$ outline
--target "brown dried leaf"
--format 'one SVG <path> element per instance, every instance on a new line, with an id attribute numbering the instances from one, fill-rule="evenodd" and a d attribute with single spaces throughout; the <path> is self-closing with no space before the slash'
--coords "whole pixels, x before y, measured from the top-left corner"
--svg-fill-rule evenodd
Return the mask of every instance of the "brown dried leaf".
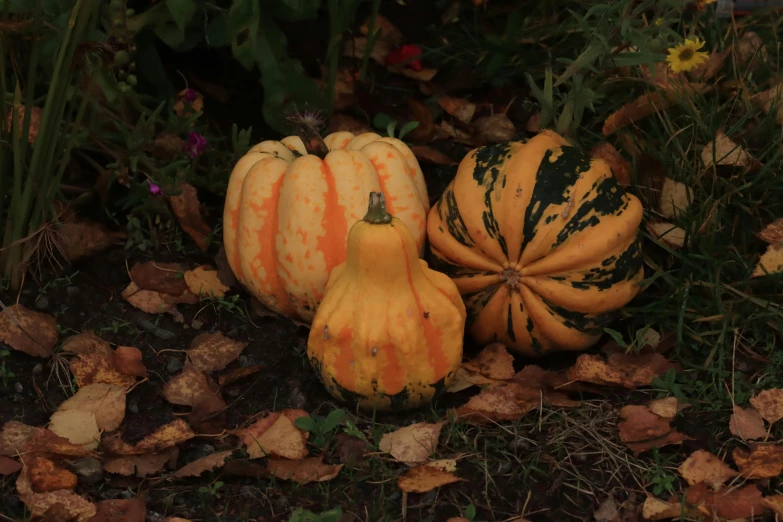
<path id="1" fill-rule="evenodd" d="M 668 397 L 651 401 L 647 406 L 654 413 L 664 418 L 672 419 L 681 411 L 690 406 L 690 404 L 681 402 L 677 397 Z"/>
<path id="2" fill-rule="evenodd" d="M 100 383 L 113 385 L 128 389 L 136 383 L 137 377 L 122 373 L 116 368 L 114 353 L 108 355 L 103 352 L 94 352 L 79 355 L 70 361 L 70 369 L 80 387 Z"/>
<path id="3" fill-rule="evenodd" d="M 177 419 L 169 423 L 162 426 L 152 433 L 143 438 L 139 443 L 134 446 L 127 443 L 122 440 L 117 433 L 113 433 L 103 438 L 101 443 L 104 450 L 109 453 L 116 455 L 142 455 L 148 453 L 155 453 L 177 445 L 194 437 L 195 435 L 189 425 L 182 419 Z"/>
<path id="4" fill-rule="evenodd" d="M 345 433 L 339 433 L 335 436 L 336 442 L 334 452 L 338 455 L 339 461 L 348 465 L 349 468 L 355 468 L 362 464 L 365 460 L 365 455 L 374 450 L 373 446 L 366 440 L 356 437 L 351 436 Z"/>
<path id="5" fill-rule="evenodd" d="M 131 455 L 115 458 L 108 460 L 104 463 L 104 470 L 111 473 L 127 476 L 135 475 L 140 478 L 160 473 L 165 468 L 167 464 L 171 467 L 175 464 L 179 453 L 179 449 L 175 446 L 167 448 L 160 452 L 137 455 Z"/>
<path id="6" fill-rule="evenodd" d="M 254 374 L 266 366 L 261 365 L 255 365 L 247 367 L 240 367 L 218 377 L 218 383 L 221 387 L 225 387 L 239 380 Z"/>
<path id="7" fill-rule="evenodd" d="M 773 388 L 772 389 L 764 390 L 750 400 L 751 405 L 758 411 L 765 420 L 771 424 L 783 418 L 783 389 Z"/>
<path id="8" fill-rule="evenodd" d="M 688 436 L 681 434 L 670 426 L 670 420 L 661 417 L 651 412 L 646 406 L 634 405 L 629 405 L 622 408 L 619 413 L 622 420 L 618 425 L 621 441 L 637 455 L 646 451 L 672 444 L 678 444 L 685 440 L 691 440 Z"/>
<path id="9" fill-rule="evenodd" d="M 645 520 L 657 521 L 658 520 L 665 520 L 681 517 L 681 505 L 678 503 L 666 502 L 657 498 L 648 496 L 643 504 L 642 515 Z"/>
<path id="10" fill-rule="evenodd" d="M 445 112 L 454 117 L 465 124 L 469 124 L 471 121 L 476 111 L 476 104 L 464 99 L 445 95 L 438 98 L 438 104 Z"/>
<path id="11" fill-rule="evenodd" d="M 219 392 L 215 383 L 207 374 L 199 370 L 191 364 L 186 364 L 183 371 L 168 381 L 163 388 L 163 395 L 170 403 L 175 404 L 194 407 L 198 404 L 211 397 L 219 396 Z"/>
<path id="12" fill-rule="evenodd" d="M 41 428 L 36 428 L 35 433 L 25 443 L 20 453 L 49 453 L 57 455 L 73 457 L 83 457 L 91 455 L 91 451 L 80 445 L 72 443 L 65 438 L 58 435 L 49 429 Z"/>
<path id="13" fill-rule="evenodd" d="M 506 384 L 489 387 L 484 389 L 477 395 L 473 397 L 465 404 L 457 409 L 456 413 L 459 418 L 471 424 L 479 425 L 499 421 L 511 421 L 520 419 L 525 414 L 538 406 L 540 397 L 538 392 L 525 387 L 515 381 Z"/>
<path id="14" fill-rule="evenodd" d="M 439 436 L 443 423 L 430 424 L 423 422 L 419 422 L 396 430 L 396 431 L 384 434 L 379 444 L 379 450 L 391 454 L 397 461 L 412 465 L 417 463 L 426 462 L 429 457 L 436 449 Z"/>
<path id="15" fill-rule="evenodd" d="M 251 459 L 267 456 L 280 457 L 296 460 L 306 457 L 308 453 L 305 436 L 294 424 L 293 420 L 285 414 L 277 416 L 271 426 L 267 426 L 269 417 L 260 420 L 243 431 L 242 436 L 249 455 Z"/>
<path id="16" fill-rule="evenodd" d="M 127 237 L 126 232 L 112 232 L 99 223 L 84 219 L 80 219 L 72 221 L 66 221 L 58 231 L 57 244 L 67 260 L 71 262 L 93 255 L 111 246 L 116 242 Z"/>
<path id="17" fill-rule="evenodd" d="M 765 511 L 762 495 L 755 484 L 749 484 L 741 488 L 725 487 L 716 493 L 703 482 L 686 489 L 686 499 L 688 504 L 698 507 L 703 513 L 732 520 L 739 519 L 748 519 L 755 515 L 761 514 Z"/>
<path id="18" fill-rule="evenodd" d="M 43 115 L 43 109 L 39 107 L 33 106 L 30 111 L 30 116 L 27 139 L 28 143 L 35 143 L 40 126 L 41 119 Z M 25 114 L 27 110 L 25 105 L 21 104 L 17 108 L 15 122 L 14 121 L 14 111 L 11 107 L 6 117 L 6 130 L 11 132 L 12 124 L 16 124 L 16 129 L 21 136 Z"/>
<path id="19" fill-rule="evenodd" d="M 749 479 L 754 479 L 773 478 L 783 473 L 783 445 L 775 444 L 768 444 L 754 443 L 749 446 L 749 451 L 739 447 L 735 448 L 732 455 L 742 477 Z"/>
<path id="20" fill-rule="evenodd" d="M 58 340 L 57 324 L 55 318 L 49 315 L 31 310 L 21 305 L 15 304 L 0 310 L 0 341 L 6 344 L 15 350 L 20 351 L 32 356 L 44 358 L 51 356 Z"/>
<path id="21" fill-rule="evenodd" d="M 683 213 L 690 205 L 690 203 L 693 199 L 693 191 L 682 183 L 668 178 L 663 179 L 663 185 L 659 202 L 660 211 L 661 215 L 668 219 L 675 219 L 678 215 Z"/>
<path id="22" fill-rule="evenodd" d="M 51 415 L 48 428 L 54 433 L 66 439 L 71 443 L 93 451 L 98 447 L 100 439 L 100 431 L 97 424 L 95 413 L 91 411 L 75 410 L 69 410 L 67 411 L 57 411 Z"/>
<path id="23" fill-rule="evenodd" d="M 14 474 L 22 469 L 22 464 L 19 462 L 6 456 L 0 455 L 0 475 L 6 476 Z"/>
<path id="24" fill-rule="evenodd" d="M 454 160 L 444 153 L 432 147 L 425 145 L 413 145 L 409 147 L 419 161 L 428 162 L 443 165 L 456 165 L 458 162 Z"/>
<path id="25" fill-rule="evenodd" d="M 752 98 L 761 105 L 765 112 L 769 114 L 775 107 L 776 111 L 776 120 L 778 124 L 783 124 L 783 83 L 780 83 L 765 91 L 758 93 Z"/>
<path id="26" fill-rule="evenodd" d="M 655 377 L 659 377 L 675 367 L 661 355 L 656 353 L 630 354 L 616 353 L 611 355 L 604 361 L 600 355 L 586 354 L 580 355 L 574 365 L 565 372 L 568 380 L 585 382 L 607 386 L 617 386 L 627 388 L 650 385 Z"/>
<path id="27" fill-rule="evenodd" d="M 751 68 L 754 68 L 761 60 L 765 59 L 767 55 L 767 51 L 759 34 L 749 30 L 744 32 L 734 46 L 736 51 L 737 61 L 742 65 L 750 63 Z"/>
<path id="28" fill-rule="evenodd" d="M 710 167 L 714 165 L 740 166 L 745 167 L 750 166 L 754 159 L 748 154 L 746 150 L 732 140 L 722 131 L 718 131 L 714 141 L 706 145 L 702 150 L 701 157 L 705 167 Z"/>
<path id="29" fill-rule="evenodd" d="M 189 290 L 195 295 L 214 297 L 224 297 L 229 288 L 220 281 L 217 271 L 213 269 L 208 265 L 203 265 L 191 270 L 185 272 L 184 278 Z"/>
<path id="30" fill-rule="evenodd" d="M 343 55 L 358 59 L 362 59 L 365 53 L 367 46 L 369 40 L 365 37 L 356 37 L 347 40 L 343 47 Z M 370 50 L 370 58 L 379 64 L 385 66 L 385 58 L 388 54 L 397 45 L 392 45 L 383 39 L 379 37 Z"/>
<path id="31" fill-rule="evenodd" d="M 496 384 L 514 377 L 513 357 L 502 343 L 495 343 L 487 346 L 473 359 L 462 364 L 458 369 L 453 380 L 447 389 L 448 392 L 457 392 L 474 385 L 481 386 L 485 385 Z"/>
<path id="32" fill-rule="evenodd" d="M 216 333 L 203 333 L 194 338 L 189 348 L 186 352 L 189 360 L 192 365 L 199 370 L 207 373 L 211 373 L 224 368 L 237 359 L 248 343 L 237 341 L 224 336 L 221 332 Z"/>
<path id="33" fill-rule="evenodd" d="M 764 497 L 763 501 L 764 505 L 772 511 L 778 518 L 783 517 L 783 493 L 775 495 Z"/>
<path id="34" fill-rule="evenodd" d="M 678 249 L 684 246 L 687 232 L 685 230 L 670 223 L 662 222 L 646 222 L 645 227 L 649 233 L 669 246 L 674 249 Z"/>
<path id="35" fill-rule="evenodd" d="M 89 522 L 145 522 L 146 518 L 146 508 L 144 499 L 140 497 L 129 499 L 116 499 L 104 500 L 97 503 L 97 513 Z"/>
<path id="36" fill-rule="evenodd" d="M 432 461 L 409 470 L 398 479 L 398 486 L 403 492 L 412 493 L 424 493 L 445 485 L 464 480 L 454 475 L 456 468 L 456 460 L 450 459 Z"/>
<path id="37" fill-rule="evenodd" d="M 92 331 L 86 331 L 82 333 L 70 336 L 63 341 L 62 350 L 71 353 L 78 355 L 92 353 L 99 353 L 109 355 L 113 353 L 110 345 L 98 336 Z"/>
<path id="38" fill-rule="evenodd" d="M 762 417 L 757 410 L 750 408 L 745 409 L 735 405 L 730 421 L 729 426 L 730 432 L 734 435 L 744 440 L 751 440 L 762 439 L 766 437 L 767 433 Z"/>
<path id="39" fill-rule="evenodd" d="M 408 67 L 396 66 L 398 67 L 390 67 L 389 71 L 396 73 L 421 82 L 428 82 L 432 80 L 439 70 L 432 68 L 423 68 L 419 70 L 414 70 Z"/>
<path id="40" fill-rule="evenodd" d="M 180 295 L 189 289 L 184 278 L 184 274 L 187 270 L 187 266 L 183 263 L 171 263 L 152 261 L 136 263 L 130 270 L 131 281 L 135 283 L 139 289 L 146 290 L 174 295 Z"/>
<path id="41" fill-rule="evenodd" d="M 595 522 L 619 522 L 621 515 L 616 502 L 612 496 L 608 496 L 604 501 L 600 503 L 593 515 Z"/>
<path id="42" fill-rule="evenodd" d="M 119 427 L 125 415 L 125 387 L 101 383 L 82 386 L 75 394 L 60 405 L 57 411 L 66 411 L 75 410 L 93 412 L 99 431 L 113 431 Z"/>
<path id="43" fill-rule="evenodd" d="M 43 457 L 37 456 L 29 459 L 29 464 L 26 464 L 32 490 L 37 493 L 44 493 L 59 490 L 69 490 L 74 489 L 77 484 L 78 480 L 77 476 L 69 471 L 58 466 L 52 461 Z"/>
<path id="44" fill-rule="evenodd" d="M 420 122 L 418 126 L 410 132 L 407 136 L 411 141 L 420 142 L 426 142 L 433 138 L 435 131 L 435 127 L 432 114 L 428 106 L 422 102 L 413 98 L 409 98 L 406 102 L 411 117 L 411 121 L 415 121 Z"/>
<path id="45" fill-rule="evenodd" d="M 607 162 L 618 183 L 622 186 L 628 186 L 630 183 L 630 164 L 610 142 L 601 142 L 590 151 L 590 155 L 594 158 L 598 158 Z"/>
<path id="46" fill-rule="evenodd" d="M 178 304 L 182 303 L 189 304 L 196 304 L 199 302 L 197 297 L 188 290 L 177 296 L 156 291 L 140 289 L 133 281 L 123 291 L 121 295 L 131 305 L 147 313 L 154 314 L 169 312 Z"/>
<path id="47" fill-rule="evenodd" d="M 227 450 L 214 453 L 198 459 L 189 463 L 178 470 L 172 475 L 175 477 L 184 477 L 199 476 L 203 473 L 223 466 L 226 460 L 233 452 L 233 450 Z"/>
<path id="48" fill-rule="evenodd" d="M 476 119 L 473 123 L 476 133 L 476 138 L 483 143 L 499 143 L 512 140 L 516 134 L 516 129 L 513 123 L 504 112 Z"/>
<path id="49" fill-rule="evenodd" d="M 201 215 L 200 204 L 197 195 L 196 189 L 188 183 L 184 183 L 181 188 L 182 192 L 180 195 L 169 197 L 172 209 L 181 227 L 195 242 L 204 253 L 209 245 L 209 237 L 212 231 L 210 227 L 205 223 Z"/>
<path id="50" fill-rule="evenodd" d="M 783 241 L 768 246 L 765 252 L 760 258 L 750 277 L 758 277 L 783 271 Z"/>
<path id="51" fill-rule="evenodd" d="M 602 131 L 604 136 L 608 136 L 620 129 L 652 114 L 670 107 L 675 104 L 680 96 L 689 96 L 707 93 L 712 87 L 697 83 L 686 83 L 681 87 L 673 88 L 663 91 L 657 91 L 644 94 L 635 100 L 624 105 L 619 110 L 612 114 L 605 120 Z"/>
<path id="52" fill-rule="evenodd" d="M 96 513 L 96 506 L 91 502 L 70 490 L 64 489 L 43 493 L 37 493 L 33 491 L 31 481 L 26 469 L 24 467 L 17 480 L 16 485 L 20 500 L 24 503 L 30 512 L 31 519 L 42 519 L 48 522 L 88 522 Z"/>
<path id="53" fill-rule="evenodd" d="M 306 484 L 312 482 L 319 482 L 331 480 L 338 475 L 344 464 L 332 465 L 322 463 L 322 457 L 312 457 L 300 460 L 282 460 L 270 459 L 267 464 L 267 468 L 271 474 L 280 479 L 287 480 L 292 480 L 300 484 Z"/>
<path id="54" fill-rule="evenodd" d="M 37 433 L 40 428 L 26 425 L 18 421 L 9 421 L 5 423 L 0 431 L 0 455 L 7 456 L 14 456 L 22 452 L 27 442 Z"/>
<path id="55" fill-rule="evenodd" d="M 783 218 L 779 218 L 765 227 L 758 235 L 759 238 L 770 244 L 775 244 L 783 242 Z"/>
<path id="56" fill-rule="evenodd" d="M 141 351 L 135 347 L 123 346 L 118 346 L 114 352 L 113 361 L 113 366 L 122 374 L 137 377 L 147 377 L 147 370 L 142 361 L 143 356 Z"/>
<path id="57" fill-rule="evenodd" d="M 693 453 L 682 463 L 678 469 L 681 475 L 687 482 L 691 486 L 703 481 L 715 489 L 720 488 L 727 480 L 738 475 L 738 472 L 732 469 L 717 457 L 710 453 L 704 450 L 698 450 Z"/>

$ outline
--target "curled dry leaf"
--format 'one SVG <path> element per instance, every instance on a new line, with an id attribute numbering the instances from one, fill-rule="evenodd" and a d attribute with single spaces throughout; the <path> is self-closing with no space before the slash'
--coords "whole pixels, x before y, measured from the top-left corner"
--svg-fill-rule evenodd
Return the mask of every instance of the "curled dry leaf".
<path id="1" fill-rule="evenodd" d="M 207 373 L 211 373 L 224 368 L 237 359 L 248 343 L 244 342 L 236 341 L 225 336 L 221 332 L 215 333 L 202 333 L 195 337 L 186 353 L 189 361 L 193 366 L 199 370 Z"/>
<path id="2" fill-rule="evenodd" d="M 218 276 L 218 272 L 208 265 L 203 265 L 184 273 L 184 278 L 188 288 L 194 295 L 214 297 L 223 297 L 230 288 L 223 284 Z"/>
<path id="3" fill-rule="evenodd" d="M 439 435 L 444 422 L 432 424 L 420 422 L 399 429 L 393 432 L 384 434 L 379 444 L 379 450 L 391 454 L 396 460 L 410 465 L 427 461 L 428 457 L 434 452 L 437 446 Z"/>
<path id="4" fill-rule="evenodd" d="M 169 423 L 160 427 L 150 434 L 143 438 L 140 442 L 135 445 L 129 444 L 122 440 L 116 432 L 108 435 L 104 437 L 101 443 L 103 450 L 114 455 L 141 455 L 159 452 L 165 449 L 173 447 L 194 437 L 195 435 L 189 425 L 183 419 L 177 419 Z"/>
<path id="5" fill-rule="evenodd" d="M 779 218 L 765 227 L 757 236 L 768 244 L 775 244 L 783 242 L 783 218 Z"/>
<path id="6" fill-rule="evenodd" d="M 9 421 L 5 423 L 0 431 L 0 455 L 7 456 L 14 456 L 22 452 L 26 444 L 41 428 L 26 425 L 18 421 Z"/>
<path id="7" fill-rule="evenodd" d="M 184 183 L 181 188 L 182 191 L 180 195 L 168 197 L 173 211 L 181 227 L 194 241 L 203 252 L 206 252 L 209 245 L 209 237 L 212 231 L 210 227 L 205 223 L 201 215 L 200 204 L 198 198 L 196 189 L 188 183 Z"/>
<path id="8" fill-rule="evenodd" d="M 721 486 L 729 479 L 738 475 L 738 472 L 734 470 L 727 465 L 716 456 L 704 450 L 698 450 L 693 453 L 682 463 L 678 469 L 681 475 L 686 481 L 691 486 L 701 482 L 705 482 L 716 490 Z"/>
<path id="9" fill-rule="evenodd" d="M 109 384 L 97 383 L 81 387 L 75 394 L 60 405 L 57 411 L 84 411 L 93 412 L 98 429 L 104 431 L 113 431 L 119 427 L 125 415 L 125 388 Z"/>
<path id="10" fill-rule="evenodd" d="M 438 104 L 444 111 L 458 120 L 465 124 L 469 124 L 471 121 L 476 111 L 476 104 L 464 99 L 445 95 L 438 98 Z"/>
<path id="11" fill-rule="evenodd" d="M 155 453 L 150 453 L 139 455 L 128 455 L 109 459 L 104 462 L 104 470 L 109 473 L 117 474 L 125 476 L 130 476 L 134 475 L 140 478 L 160 473 L 167 466 L 170 468 L 175 465 L 179 452 L 178 447 L 174 446 Z"/>
<path id="12" fill-rule="evenodd" d="M 731 520 L 748 519 L 765 511 L 762 495 L 758 488 L 755 484 L 749 484 L 741 488 L 733 487 L 725 487 L 718 491 L 713 491 L 706 483 L 699 483 L 687 489 L 685 493 L 687 503 L 698 508 L 702 513 Z"/>
<path id="13" fill-rule="evenodd" d="M 649 496 L 645 500 L 642 510 L 642 515 L 645 520 L 655 521 L 662 520 L 666 520 L 681 517 L 682 507 L 680 503 L 668 502 Z"/>
<path id="14" fill-rule="evenodd" d="M 33 456 L 26 464 L 32 490 L 37 493 L 43 493 L 60 490 L 67 490 L 74 489 L 77 484 L 78 480 L 77 476 L 69 471 L 56 465 L 53 461 L 43 457 L 37 456 Z"/>
<path id="15" fill-rule="evenodd" d="M 233 453 L 233 449 L 224 451 L 216 452 L 191 462 L 176 471 L 173 475 L 175 477 L 192 477 L 199 476 L 205 472 L 221 467 L 225 464 L 226 459 Z"/>
<path id="16" fill-rule="evenodd" d="M 756 102 L 760 104 L 766 113 L 771 113 L 773 109 L 776 109 L 776 120 L 778 124 L 783 124 L 783 83 L 780 83 L 765 91 L 756 94 L 753 98 Z"/>
<path id="17" fill-rule="evenodd" d="M 783 271 L 783 241 L 768 246 L 765 252 L 760 258 L 750 277 L 758 277 Z"/>
<path id="18" fill-rule="evenodd" d="M 601 142 L 590 151 L 590 155 L 594 158 L 602 159 L 608 163 L 618 183 L 622 186 L 628 186 L 630 183 L 630 164 L 610 142 Z"/>
<path id="19" fill-rule="evenodd" d="M 68 410 L 54 412 L 50 418 L 48 429 L 54 433 L 66 439 L 73 444 L 84 447 L 86 449 L 93 450 L 98 447 L 100 439 L 100 430 L 97 424 L 95 413 L 91 411 L 77 410 Z"/>
<path id="20" fill-rule="evenodd" d="M 677 397 L 668 397 L 651 401 L 647 406 L 654 413 L 666 419 L 672 419 L 681 411 L 690 406 L 690 404 L 681 402 Z"/>
<path id="21" fill-rule="evenodd" d="M 413 145 L 409 147 L 418 160 L 442 165 L 456 165 L 458 162 L 454 160 L 444 153 L 432 147 L 425 145 Z"/>
<path id="22" fill-rule="evenodd" d="M 504 112 L 476 119 L 473 123 L 475 130 L 476 138 L 483 143 L 499 143 L 512 140 L 516 134 L 516 129 L 513 123 Z"/>
<path id="23" fill-rule="evenodd" d="M 652 236 L 674 249 L 678 249 L 684 246 L 687 233 L 685 230 L 670 223 L 663 222 L 645 223 L 645 227 Z"/>
<path id="24" fill-rule="evenodd" d="M 778 518 L 783 517 L 783 494 L 779 494 L 775 495 L 769 496 L 763 498 L 764 505 L 771 510 L 773 514 L 777 516 Z"/>
<path id="25" fill-rule="evenodd" d="M 271 474 L 280 479 L 294 481 L 300 484 L 305 484 L 313 482 L 319 482 L 331 480 L 338 475 L 344 464 L 330 465 L 322 462 L 322 457 L 312 457 L 299 460 L 284 460 L 270 459 L 267 464 L 267 468 Z"/>
<path id="26" fill-rule="evenodd" d="M 116 365 L 114 354 L 108 355 L 103 352 L 94 352 L 79 355 L 70 361 L 70 369 L 80 387 L 100 383 L 113 385 L 128 389 L 136 383 L 137 377 L 130 375 L 126 375 L 120 372 Z"/>
<path id="27" fill-rule="evenodd" d="M 398 479 L 398 486 L 403 492 L 410 493 L 425 493 L 442 486 L 464 480 L 453 474 L 456 470 L 456 460 L 450 459 L 443 459 L 429 462 L 409 470 Z"/>
<path id="28" fill-rule="evenodd" d="M 574 365 L 566 371 L 567 380 L 584 382 L 608 386 L 617 386 L 625 388 L 634 388 L 651 384 L 654 378 L 662 375 L 676 367 L 659 353 L 648 353 L 627 355 L 622 353 L 617 353 L 610 355 L 605 362 L 600 355 L 586 354 L 580 355 Z"/>
<path id="29" fill-rule="evenodd" d="M 448 392 L 457 392 L 474 385 L 481 386 L 485 385 L 496 384 L 514 377 L 513 357 L 502 343 L 495 343 L 485 347 L 475 358 L 462 364 L 458 369 L 453 380 L 447 389 Z"/>
<path id="30" fill-rule="evenodd" d="M 747 479 L 754 479 L 773 478 L 783 473 L 783 445 L 779 444 L 765 444 L 755 443 L 749 445 L 749 451 L 739 447 L 735 448 L 732 456 L 740 472 L 741 476 Z"/>
<path id="31" fill-rule="evenodd" d="M 97 513 L 89 522 L 146 522 L 146 508 L 144 499 L 140 497 L 130 499 L 114 499 L 104 500 L 97 503 Z"/>
<path id="32" fill-rule="evenodd" d="M 615 522 L 620 520 L 621 515 L 616 502 L 612 496 L 608 496 L 604 501 L 600 503 L 593 516 L 596 522 Z"/>
<path id="33" fill-rule="evenodd" d="M 177 296 L 156 291 L 140 289 L 133 281 L 121 293 L 122 297 L 130 304 L 136 308 L 148 313 L 153 314 L 165 313 L 174 309 L 176 305 L 181 303 L 188 304 L 194 304 L 198 303 L 198 297 L 193 294 L 188 290 Z"/>
<path id="34" fill-rule="evenodd" d="M 31 480 L 26 468 L 23 469 L 16 481 L 16 486 L 20 499 L 30 511 L 29 515 L 31 519 L 42 519 L 55 521 L 86 522 L 92 518 L 97 512 L 95 504 L 72 491 L 67 489 L 62 489 L 50 492 L 40 493 L 33 491 Z"/>
<path id="35" fill-rule="evenodd" d="M 757 410 L 766 421 L 772 424 L 783 418 L 783 389 L 773 388 L 772 389 L 764 390 L 750 400 L 751 405 Z"/>
<path id="36" fill-rule="evenodd" d="M 683 213 L 690 205 L 690 203 L 693 199 L 693 191 L 684 184 L 668 178 L 663 179 L 663 185 L 659 202 L 659 207 L 661 215 L 668 219 L 675 219 L 678 215 Z"/>
<path id="37" fill-rule="evenodd" d="M 260 458 L 265 456 L 282 457 L 295 460 L 302 459 L 308 455 L 305 433 L 293 424 L 297 417 L 309 415 L 301 410 L 285 410 L 281 412 L 275 412 L 266 417 L 260 419 L 240 433 L 242 437 L 250 458 Z"/>
<path id="38" fill-rule="evenodd" d="M 455 127 L 443 119 L 436 130 L 436 138 L 443 139 L 450 139 L 459 143 L 470 145 L 475 145 L 476 139 L 469 133 L 461 129 Z"/>
<path id="39" fill-rule="evenodd" d="M 710 167 L 714 165 L 735 166 L 740 166 L 745 167 L 750 166 L 753 160 L 746 150 L 729 138 L 723 131 L 719 131 L 716 136 L 713 142 L 706 145 L 702 150 L 701 157 L 705 167 Z"/>
<path id="40" fill-rule="evenodd" d="M 80 219 L 64 222 L 58 231 L 57 244 L 60 250 L 68 261 L 73 262 L 83 258 L 88 257 L 104 250 L 117 242 L 126 238 L 127 234 L 121 231 L 113 232 L 100 224 L 86 219 Z"/>
<path id="41" fill-rule="evenodd" d="M 4 308 L 0 307 L 0 340 L 15 350 L 37 357 L 45 358 L 51 356 L 58 340 L 57 324 L 55 318 L 49 315 L 31 310 L 21 305 L 16 304 Z"/>
<path id="42" fill-rule="evenodd" d="M 744 440 L 751 440 L 762 439 L 766 437 L 767 433 L 763 420 L 758 411 L 752 408 L 742 408 L 735 405 L 730 420 L 729 427 L 731 434 Z"/>
<path id="43" fill-rule="evenodd" d="M 136 263 L 129 272 L 132 282 L 136 284 L 139 289 L 169 294 L 176 296 L 180 295 L 188 290 L 187 284 L 184 278 L 184 274 L 187 270 L 187 265 L 180 263 L 171 263 L 152 261 Z"/>
<path id="44" fill-rule="evenodd" d="M 163 394 L 166 399 L 173 404 L 183 405 L 192 407 L 190 421 L 195 427 L 227 407 L 221 396 L 219 387 L 209 375 L 199 370 L 188 362 L 182 372 L 171 379 L 164 385 Z"/>
<path id="45" fill-rule="evenodd" d="M 688 436 L 681 434 L 670 426 L 670 420 L 662 418 L 649 410 L 646 406 L 638 405 L 627 405 L 620 410 L 619 415 L 622 420 L 618 425 L 621 441 L 637 455 L 646 451 L 672 444 L 679 444 L 685 440 L 691 440 Z"/>
<path id="46" fill-rule="evenodd" d="M 514 381 L 486 388 L 455 411 L 459 419 L 470 424 L 478 425 L 500 421 L 510 421 L 517 420 L 530 411 L 539 407 L 542 403 L 550 406 L 565 407 L 575 406 L 579 403 L 569 399 L 565 393 L 552 390 L 546 386 L 540 386 L 540 382 L 521 380 Z"/>
<path id="47" fill-rule="evenodd" d="M 5 476 L 11 475 L 18 472 L 22 469 L 22 464 L 19 462 L 6 456 L 0 455 L 0 475 Z"/>
<path id="48" fill-rule="evenodd" d="M 266 366 L 261 365 L 255 365 L 247 367 L 240 367 L 219 376 L 218 381 L 219 386 L 225 387 L 247 377 L 256 373 Z"/>
<path id="49" fill-rule="evenodd" d="M 140 350 L 134 347 L 122 346 L 118 346 L 114 353 L 113 361 L 113 365 L 121 374 L 136 377 L 147 377 L 147 370 L 142 361 L 143 356 Z"/>

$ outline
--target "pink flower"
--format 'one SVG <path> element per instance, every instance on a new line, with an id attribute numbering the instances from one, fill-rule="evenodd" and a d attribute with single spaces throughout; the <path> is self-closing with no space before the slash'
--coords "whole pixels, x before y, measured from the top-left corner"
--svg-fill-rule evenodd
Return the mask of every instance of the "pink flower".
<path id="1" fill-rule="evenodd" d="M 185 149 L 190 157 L 193 158 L 200 156 L 203 152 L 206 146 L 207 142 L 206 138 L 198 133 L 194 131 L 190 131 L 188 136 L 189 140 L 185 147 Z"/>
<path id="2" fill-rule="evenodd" d="M 148 179 L 147 181 L 149 186 L 149 190 L 150 194 L 155 195 L 160 194 L 162 191 L 160 186 L 154 183 L 150 180 Z"/>
<path id="3" fill-rule="evenodd" d="M 184 93 L 184 98 L 187 102 L 192 103 L 196 100 L 197 96 L 197 92 L 193 89 L 191 88 L 187 88 Z"/>

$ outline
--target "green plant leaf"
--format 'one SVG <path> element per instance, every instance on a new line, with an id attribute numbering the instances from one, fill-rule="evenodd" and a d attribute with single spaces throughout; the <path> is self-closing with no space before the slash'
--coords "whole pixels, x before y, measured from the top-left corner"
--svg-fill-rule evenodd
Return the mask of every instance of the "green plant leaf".
<path id="1" fill-rule="evenodd" d="M 333 411 L 328 414 L 323 423 L 323 432 L 329 432 L 335 429 L 342 421 L 345 417 L 346 412 L 342 409 L 338 409 Z"/>
<path id="2" fill-rule="evenodd" d="M 314 430 L 316 426 L 316 422 L 312 417 L 308 416 L 301 416 L 296 419 L 294 423 L 297 428 L 310 432 Z"/>
<path id="3" fill-rule="evenodd" d="M 279 0 L 275 3 L 273 12 L 274 17 L 282 20 L 292 22 L 315 19 L 322 2 L 321 0 Z"/>
<path id="4" fill-rule="evenodd" d="M 400 130 L 399 134 L 398 139 L 402 140 L 405 135 L 406 135 L 415 129 L 421 124 L 417 121 L 410 121 L 405 124 Z"/>
<path id="5" fill-rule="evenodd" d="M 627 347 L 627 343 L 623 339 L 623 335 L 619 332 L 615 330 L 608 328 L 604 328 L 604 332 L 608 334 L 622 347 Z"/>
<path id="6" fill-rule="evenodd" d="M 373 119 L 373 126 L 380 130 L 384 130 L 388 128 L 389 124 L 395 122 L 388 114 L 384 113 L 377 113 Z"/>
<path id="7" fill-rule="evenodd" d="M 196 6 L 194 0 L 165 0 L 165 4 L 172 18 L 181 31 L 184 32 L 187 26 L 193 17 L 196 11 Z"/>

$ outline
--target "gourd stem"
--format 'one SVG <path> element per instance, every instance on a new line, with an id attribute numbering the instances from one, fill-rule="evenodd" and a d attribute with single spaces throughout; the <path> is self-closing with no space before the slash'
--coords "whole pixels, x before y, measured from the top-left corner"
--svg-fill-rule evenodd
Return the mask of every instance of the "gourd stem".
<path id="1" fill-rule="evenodd" d="M 306 116 L 289 120 L 294 122 L 297 135 L 298 135 L 304 144 L 307 153 L 318 157 L 324 159 L 329 152 L 328 148 L 320 134 L 318 125 L 314 123 Z"/>
<path id="2" fill-rule="evenodd" d="M 369 204 L 368 211 L 364 218 L 364 221 L 374 224 L 389 224 L 392 220 L 392 215 L 387 212 L 384 195 L 380 192 L 370 192 Z"/>

